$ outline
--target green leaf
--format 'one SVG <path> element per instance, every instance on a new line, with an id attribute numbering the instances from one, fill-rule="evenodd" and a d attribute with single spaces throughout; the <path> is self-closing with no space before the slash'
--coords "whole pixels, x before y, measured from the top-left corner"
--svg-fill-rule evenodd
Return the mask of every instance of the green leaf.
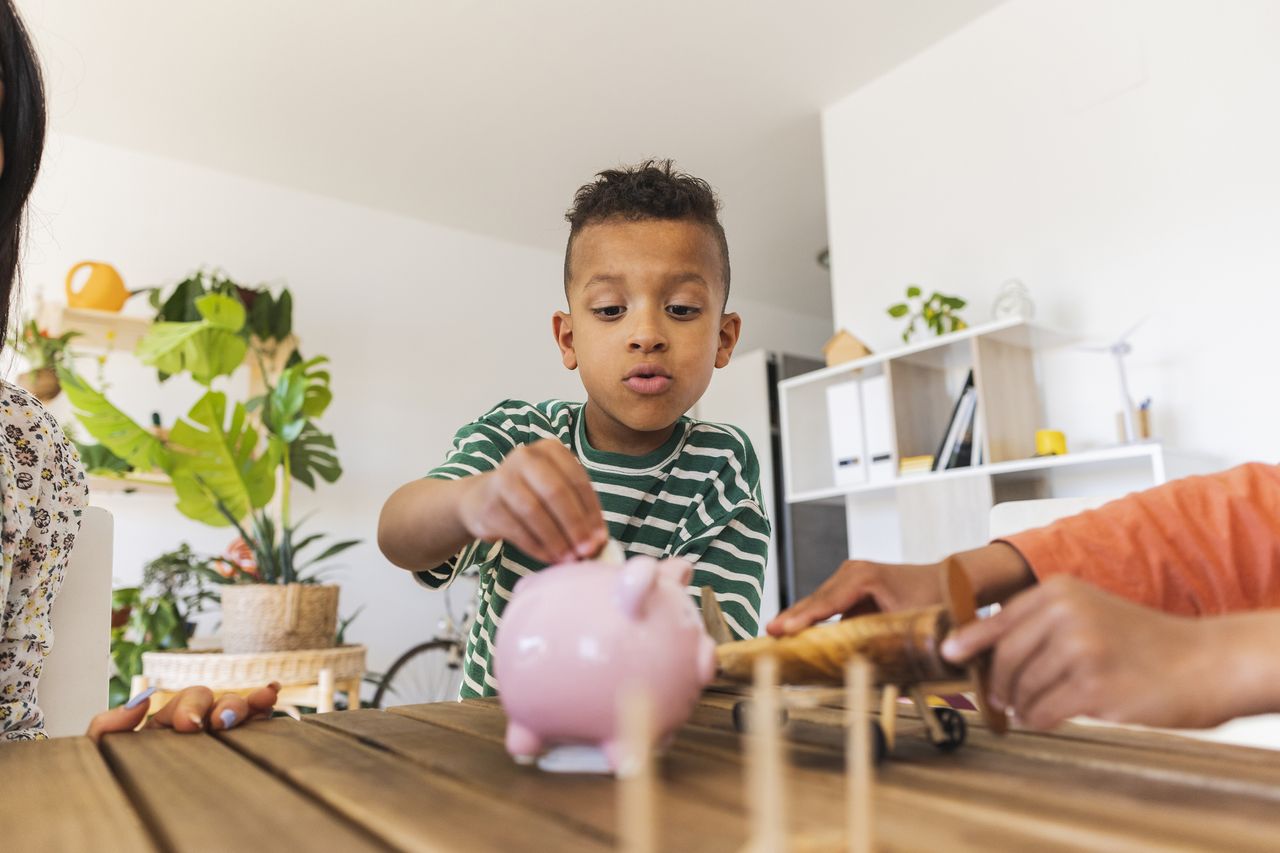
<path id="1" fill-rule="evenodd" d="M 170 472 L 173 464 L 172 455 L 153 433 L 136 423 L 112 404 L 75 372 L 60 367 L 57 372 L 63 389 L 75 412 L 76 417 L 88 432 L 113 454 L 141 472 L 163 471 Z"/>
<path id="2" fill-rule="evenodd" d="M 99 443 L 91 444 L 86 444 L 73 440 L 86 472 L 92 474 L 119 475 L 133 470 L 132 466 L 126 461 L 110 451 L 105 445 Z"/>
<path id="3" fill-rule="evenodd" d="M 916 285 L 908 285 L 906 292 L 907 298 L 916 298 L 921 296 L 921 289 Z"/>
<path id="4" fill-rule="evenodd" d="M 196 300 L 196 307 L 202 317 L 210 326 L 232 332 L 239 332 L 245 326 L 246 314 L 243 304 L 236 298 L 219 294 L 206 294 Z"/>
<path id="5" fill-rule="evenodd" d="M 362 540 L 355 539 L 341 541 L 332 545 L 319 555 L 307 561 L 302 567 L 310 566 L 330 558 L 356 545 L 360 544 Z"/>
<path id="6" fill-rule="evenodd" d="M 249 313 L 248 325 L 253 335 L 263 342 L 271 338 L 271 322 L 275 300 L 267 290 L 257 291 L 253 301 L 253 306 Z"/>
<path id="7" fill-rule="evenodd" d="M 136 352 L 137 358 L 171 376 L 188 370 L 198 383 L 208 386 L 214 378 L 232 373 L 244 360 L 247 350 L 247 342 L 235 331 L 204 320 L 190 323 L 156 323 L 138 345 Z M 225 322 L 229 319 L 224 315 L 219 317 L 219 322 Z"/>
<path id="8" fill-rule="evenodd" d="M 904 316 L 908 313 L 909 309 L 908 305 L 902 303 L 891 305 L 888 309 L 888 314 L 894 318 L 900 318 Z"/>
<path id="9" fill-rule="evenodd" d="M 943 297 L 941 301 L 946 306 L 954 310 L 958 310 L 964 308 L 967 304 L 965 300 L 958 297 Z"/>
<path id="10" fill-rule="evenodd" d="M 258 457 L 253 455 L 260 436 L 249 422 L 243 405 L 236 403 L 228 422 L 226 394 L 209 390 L 193 407 L 185 420 L 179 420 L 171 432 L 170 441 L 175 450 L 172 476 L 178 495 L 178 509 L 189 517 L 213 526 L 225 526 L 228 520 L 218 508 L 219 501 L 235 519 L 242 519 L 269 502 L 275 490 L 275 467 L 280 458 L 270 442 Z"/>
<path id="11" fill-rule="evenodd" d="M 286 287 L 277 299 L 272 313 L 271 330 L 272 335 L 276 340 L 283 341 L 292 333 L 292 297 L 290 292 Z"/>
<path id="12" fill-rule="evenodd" d="M 316 488 L 316 476 L 329 483 L 335 483 L 341 476 L 342 470 L 336 455 L 336 445 L 332 436 L 322 432 L 310 421 L 306 421 L 303 431 L 288 447 L 292 477 L 312 489 Z"/>

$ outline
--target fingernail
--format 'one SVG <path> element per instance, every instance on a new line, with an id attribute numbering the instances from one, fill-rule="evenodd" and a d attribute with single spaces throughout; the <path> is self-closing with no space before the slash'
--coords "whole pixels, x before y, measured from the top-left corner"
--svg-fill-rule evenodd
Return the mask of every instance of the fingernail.
<path id="1" fill-rule="evenodd" d="M 204 728 L 204 720 L 202 716 L 194 712 L 189 712 L 186 718 L 192 723 L 199 728 Z"/>
<path id="2" fill-rule="evenodd" d="M 237 721 L 238 717 L 234 710 L 228 708 L 223 710 L 219 716 L 223 724 L 224 730 L 232 728 Z"/>
<path id="3" fill-rule="evenodd" d="M 991 694 L 988 699 L 988 703 L 995 711 L 1000 712 L 1005 711 L 1005 704 L 1000 697 L 993 694 Z"/>
<path id="4" fill-rule="evenodd" d="M 124 706 L 125 709 L 133 709 L 140 705 L 156 692 L 157 688 L 153 686 L 146 689 L 129 700 Z"/>
<path id="5" fill-rule="evenodd" d="M 943 643 L 941 647 L 941 652 L 944 658 L 950 660 L 954 660 L 962 656 L 962 647 L 960 643 L 953 638 L 949 637 Z"/>

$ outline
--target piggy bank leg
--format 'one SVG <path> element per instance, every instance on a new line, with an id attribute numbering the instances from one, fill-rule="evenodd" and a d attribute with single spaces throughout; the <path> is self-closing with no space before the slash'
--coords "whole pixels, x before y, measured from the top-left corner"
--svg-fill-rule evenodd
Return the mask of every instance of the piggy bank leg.
<path id="1" fill-rule="evenodd" d="M 541 752 L 543 746 L 541 738 L 532 731 L 516 721 L 509 720 L 505 738 L 505 744 L 508 752 L 517 763 L 526 765 L 534 763 Z"/>

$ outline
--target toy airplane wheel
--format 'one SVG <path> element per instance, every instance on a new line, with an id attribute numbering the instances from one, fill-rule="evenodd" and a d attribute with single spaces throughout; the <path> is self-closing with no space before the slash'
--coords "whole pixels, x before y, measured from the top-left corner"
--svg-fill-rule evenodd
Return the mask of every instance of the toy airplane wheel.
<path id="1" fill-rule="evenodd" d="M 957 711 L 948 707 L 937 707 L 932 710 L 942 729 L 944 736 L 940 741 L 935 741 L 934 746 L 944 752 L 954 751 L 964 743 L 967 733 L 967 725 L 963 716 Z"/>
<path id="2" fill-rule="evenodd" d="M 873 764 L 877 766 L 883 763 L 886 759 L 888 755 L 888 745 L 885 733 L 879 722 L 872 720 L 869 723 L 871 730 L 871 738 L 872 756 Z"/>
<path id="3" fill-rule="evenodd" d="M 746 734 L 749 728 L 750 700 L 742 700 L 734 704 L 732 711 L 732 717 L 734 728 L 739 734 Z M 789 718 L 786 707 L 780 707 L 778 711 L 778 724 L 781 728 L 787 724 Z"/>

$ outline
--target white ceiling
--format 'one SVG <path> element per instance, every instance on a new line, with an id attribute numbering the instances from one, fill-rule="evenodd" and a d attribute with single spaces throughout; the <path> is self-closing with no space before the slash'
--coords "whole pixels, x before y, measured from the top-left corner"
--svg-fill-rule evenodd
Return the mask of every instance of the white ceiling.
<path id="1" fill-rule="evenodd" d="M 561 218 L 574 190 L 600 169 L 653 156 L 675 158 L 680 166 L 709 180 L 721 193 L 734 266 L 735 293 L 820 316 L 831 312 L 827 276 L 813 260 L 826 241 L 819 110 L 1002 2 L 998 0 L 850 0 L 846 2 L 786 2 L 782 0 L 538 0 L 109 0 L 18 0 L 46 63 L 54 129 L 559 252 L 568 228 Z"/>

